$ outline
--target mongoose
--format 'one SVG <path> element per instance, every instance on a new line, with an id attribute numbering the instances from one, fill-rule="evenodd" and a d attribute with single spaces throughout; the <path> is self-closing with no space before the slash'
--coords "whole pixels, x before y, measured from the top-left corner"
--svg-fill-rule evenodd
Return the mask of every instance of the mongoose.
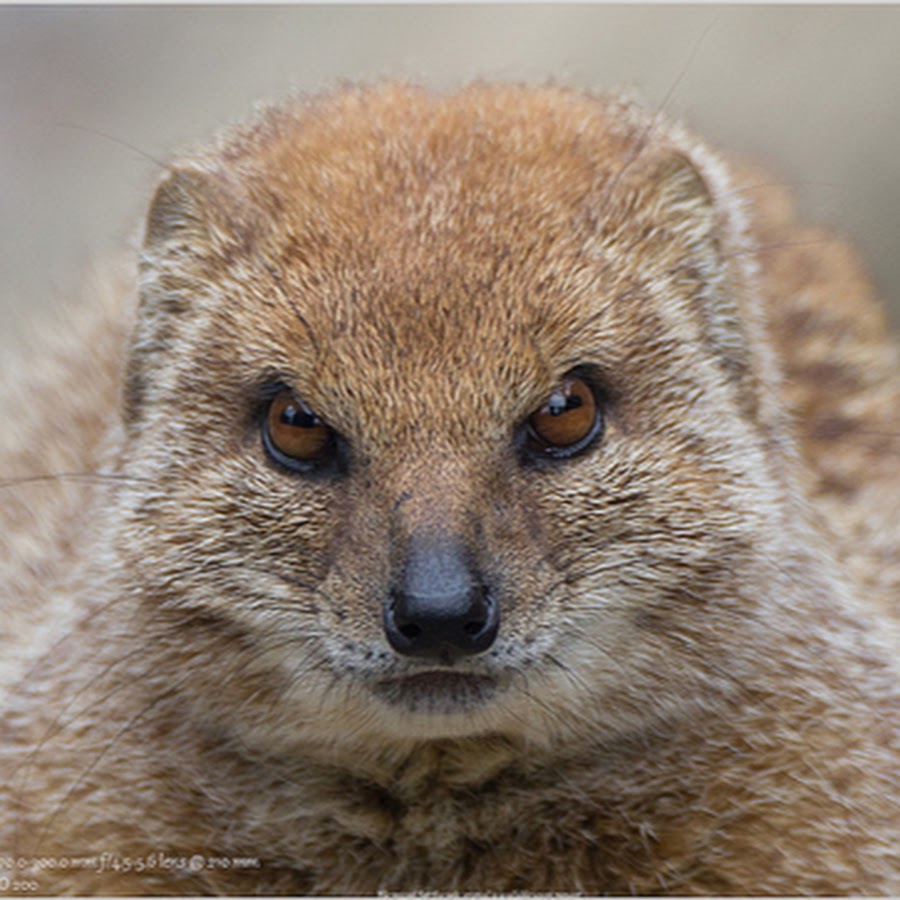
<path id="1" fill-rule="evenodd" d="M 480 892 L 795 894 L 900 893 L 896 596 L 900 582 L 900 363 L 884 316 L 851 250 L 825 232 L 798 225 L 783 191 L 750 170 L 730 165 L 681 127 L 624 100 L 557 87 L 475 84 L 448 94 L 386 82 L 281 102 L 169 168 L 154 191 L 136 271 L 94 289 L 67 327 L 24 354 L 4 372 L 2 480 L 3 684 L 0 852 L 4 891 L 78 894 Z"/>

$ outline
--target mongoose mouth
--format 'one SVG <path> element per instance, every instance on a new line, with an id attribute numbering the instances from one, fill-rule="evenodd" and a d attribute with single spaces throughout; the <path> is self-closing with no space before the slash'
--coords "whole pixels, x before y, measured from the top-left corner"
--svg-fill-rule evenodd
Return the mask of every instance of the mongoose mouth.
<path id="1" fill-rule="evenodd" d="M 372 690 L 379 698 L 396 707 L 401 707 L 410 712 L 444 714 L 464 712 L 484 704 L 495 695 L 498 688 L 496 680 L 487 676 L 441 670 L 432 670 L 383 679 L 374 683 Z"/>

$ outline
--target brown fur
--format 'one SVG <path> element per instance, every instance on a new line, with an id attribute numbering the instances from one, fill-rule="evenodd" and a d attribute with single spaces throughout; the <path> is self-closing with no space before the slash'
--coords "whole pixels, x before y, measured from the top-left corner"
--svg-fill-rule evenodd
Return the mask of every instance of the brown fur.
<path id="1" fill-rule="evenodd" d="M 796 226 L 784 197 L 758 176 L 734 175 L 693 137 L 622 102 L 560 90 L 478 85 L 441 98 L 400 84 L 285 103 L 173 168 L 158 190 L 148 220 L 132 339 L 130 291 L 109 287 L 40 359 L 10 368 L 2 456 L 4 558 L 3 763 L 0 849 L 42 893 L 557 891 L 672 893 L 899 893 L 897 632 L 900 366 L 883 318 L 849 250 L 826 235 Z M 382 632 L 381 607 L 413 535 L 434 528 L 458 535 L 497 591 L 502 619 L 496 644 L 460 669 L 493 680 L 491 696 L 431 693 L 418 709 L 382 699 L 375 683 L 421 666 L 392 652 Z M 604 380 L 606 434 L 590 452 L 555 465 L 525 466 L 513 447 L 516 429 L 573 366 L 591 363 Z M 287 382 L 351 447 L 347 474 L 332 480 L 287 473 L 267 458 L 259 436 L 260 385 Z M 164 866 L 160 855 L 258 858 L 259 867 Z M 106 852 L 120 859 L 112 872 L 70 861 Z M 29 479 L 49 473 L 93 473 L 110 477 Z"/>

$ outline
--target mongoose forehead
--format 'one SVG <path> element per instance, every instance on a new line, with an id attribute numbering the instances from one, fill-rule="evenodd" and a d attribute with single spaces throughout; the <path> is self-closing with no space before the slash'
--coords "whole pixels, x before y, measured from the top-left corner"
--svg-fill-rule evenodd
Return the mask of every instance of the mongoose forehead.
<path id="1" fill-rule="evenodd" d="M 440 97 L 408 85 L 387 84 L 281 103 L 169 169 L 149 209 L 139 269 L 137 318 L 128 340 L 111 340 L 106 371 L 85 376 L 85 398 L 109 411 L 79 419 L 81 464 L 115 476 L 46 501 L 46 516 L 77 508 L 85 521 L 47 539 L 64 557 L 49 585 L 24 524 L 7 567 L 43 611 L 66 598 L 74 620 L 44 660 L 36 625 L 30 668 L 11 688 L 11 744 L 20 754 L 9 796 L 15 852 L 73 857 L 103 850 L 144 859 L 149 847 L 259 863 L 241 872 L 212 867 L 40 873 L 39 890 L 354 892 L 394 890 L 821 892 L 900 889 L 892 848 L 897 840 L 895 643 L 896 531 L 883 528 L 900 487 L 890 435 L 897 433 L 898 357 L 877 324 L 879 313 L 840 244 L 799 240 L 779 194 L 738 174 L 688 133 L 621 100 L 561 89 L 480 84 Z M 853 427 L 882 438 L 839 444 Z M 97 712 L 111 695 L 119 707 L 110 717 Z"/>
<path id="2" fill-rule="evenodd" d="M 402 406 L 398 384 L 428 372 L 418 385 L 421 398 L 490 376 L 516 388 L 509 413 L 525 416 L 565 370 L 586 355 L 605 351 L 610 369 L 650 334 L 662 332 L 660 314 L 679 314 L 672 290 L 664 310 L 654 310 L 653 296 L 678 278 L 687 282 L 683 294 L 708 292 L 699 269 L 714 266 L 715 210 L 706 185 L 674 140 L 647 131 L 653 125 L 624 105 L 565 93 L 481 88 L 437 101 L 418 92 L 397 88 L 376 93 L 337 95 L 308 110 L 277 109 L 215 153 L 177 170 L 163 190 L 149 222 L 150 262 L 177 237 L 193 237 L 215 272 L 215 292 L 202 324 L 220 341 L 233 316 L 257 314 L 266 343 L 258 347 L 262 364 L 316 367 L 303 373 L 312 392 L 350 381 L 360 394 L 333 412 L 347 429 L 371 407 L 380 408 L 376 432 L 386 431 L 386 417 Z M 685 299 L 685 311 L 702 328 L 703 303 Z M 737 241 L 737 222 L 720 223 L 728 238 Z M 719 218 L 735 219 L 725 208 Z"/>

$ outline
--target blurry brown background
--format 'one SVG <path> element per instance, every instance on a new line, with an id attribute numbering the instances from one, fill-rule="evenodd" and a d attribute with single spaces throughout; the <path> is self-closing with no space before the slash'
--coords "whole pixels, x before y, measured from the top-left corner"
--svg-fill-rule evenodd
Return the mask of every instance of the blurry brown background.
<path id="1" fill-rule="evenodd" d="M 254 102 L 296 89 L 312 90 L 339 82 L 401 75 L 442 89 L 479 76 L 540 82 L 548 78 L 594 89 L 627 88 L 656 109 L 673 88 L 667 107 L 718 146 L 768 165 L 776 179 L 793 183 L 805 218 L 834 226 L 858 244 L 898 323 L 900 317 L 900 7 L 818 6 L 781 7 L 528 5 L 481 6 L 59 7 L 0 7 L 0 350 L 11 345 L 42 308 L 66 302 L 91 259 L 100 259 L 133 232 L 160 170 L 148 157 L 164 160 L 248 111 Z"/>

